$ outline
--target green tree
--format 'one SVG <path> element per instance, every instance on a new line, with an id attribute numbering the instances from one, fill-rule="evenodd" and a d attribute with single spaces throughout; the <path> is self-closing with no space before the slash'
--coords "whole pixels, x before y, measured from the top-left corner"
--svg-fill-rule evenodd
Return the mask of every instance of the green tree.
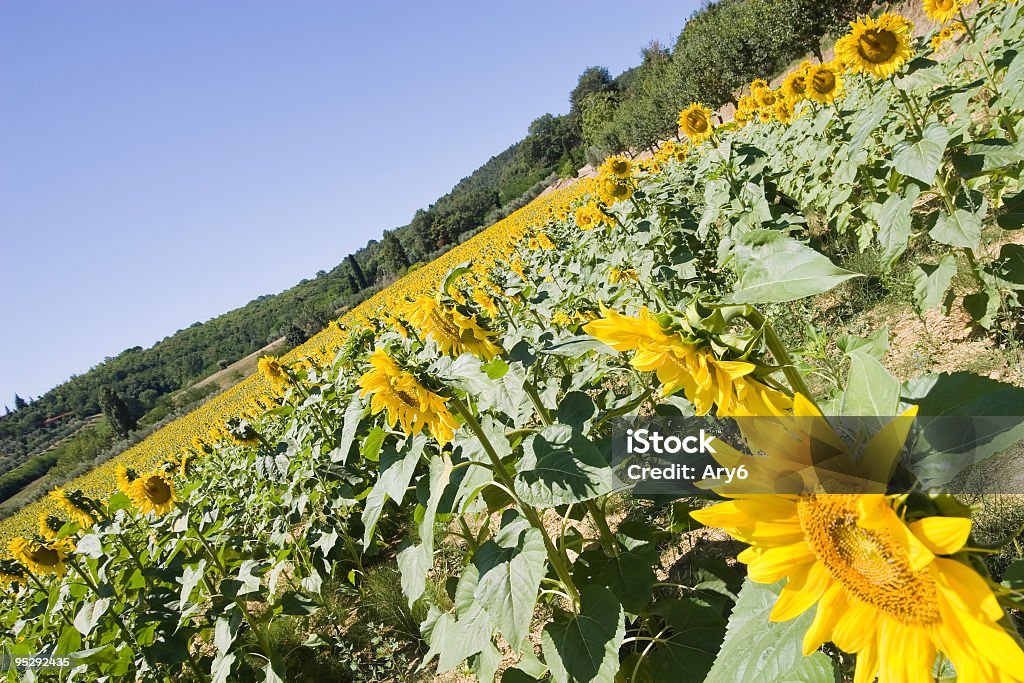
<path id="1" fill-rule="evenodd" d="M 391 275 L 396 275 L 405 271 L 410 265 L 410 261 L 404 248 L 394 231 L 385 231 L 381 247 L 381 265 L 384 271 Z"/>
<path id="2" fill-rule="evenodd" d="M 114 433 L 123 437 L 135 428 L 136 422 L 130 413 L 126 405 L 119 395 L 109 387 L 105 386 L 100 389 L 99 400 L 100 407 Z"/>
<path id="3" fill-rule="evenodd" d="M 579 76 L 577 84 L 570 93 L 570 102 L 571 106 L 570 115 L 575 118 L 579 117 L 584 100 L 590 95 L 596 93 L 612 91 L 616 88 L 607 68 L 602 66 L 590 66 Z"/>
<path id="4" fill-rule="evenodd" d="M 348 264 L 355 279 L 358 284 L 360 290 L 365 289 L 368 285 L 368 284 L 362 269 L 354 256 L 350 254 L 346 257 L 346 261 Z"/>
<path id="5" fill-rule="evenodd" d="M 615 114 L 619 104 L 617 94 L 609 91 L 589 93 L 582 101 L 580 108 L 582 140 L 588 150 L 593 149 L 599 154 L 603 156 L 621 149 L 621 142 L 616 133 L 614 125 Z"/>
<path id="6" fill-rule="evenodd" d="M 19 395 L 15 393 L 14 400 L 14 410 L 17 411 L 24 409 L 29 404 Z"/>

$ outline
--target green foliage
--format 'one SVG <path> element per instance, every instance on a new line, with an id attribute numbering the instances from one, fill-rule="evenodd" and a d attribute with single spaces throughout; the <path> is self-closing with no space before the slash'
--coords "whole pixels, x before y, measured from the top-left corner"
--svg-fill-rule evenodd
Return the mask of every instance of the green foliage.
<path id="1" fill-rule="evenodd" d="M 99 398 L 99 405 L 111 429 L 119 436 L 125 436 L 136 427 L 136 421 L 129 412 L 127 406 L 118 394 L 109 387 L 101 387 Z"/>

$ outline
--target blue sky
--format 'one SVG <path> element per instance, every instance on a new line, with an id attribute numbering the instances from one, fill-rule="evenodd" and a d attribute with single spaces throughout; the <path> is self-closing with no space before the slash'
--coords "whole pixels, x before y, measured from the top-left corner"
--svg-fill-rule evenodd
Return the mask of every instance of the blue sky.
<path id="1" fill-rule="evenodd" d="M 14 394 L 34 396 L 132 345 L 148 346 L 175 331 L 242 305 L 259 295 L 282 291 L 409 219 L 490 157 L 524 136 L 531 120 L 544 112 L 564 113 L 578 74 L 591 64 L 605 65 L 615 74 L 639 62 L 640 49 L 653 39 L 671 43 L 698 3 L 660 0 L 624 4 L 619 1 L 412 2 L 400 3 L 210 1 L 114 2 L 8 0 L 0 4 L 0 287 L 4 325 L 0 340 L 0 405 L 12 403 Z"/>

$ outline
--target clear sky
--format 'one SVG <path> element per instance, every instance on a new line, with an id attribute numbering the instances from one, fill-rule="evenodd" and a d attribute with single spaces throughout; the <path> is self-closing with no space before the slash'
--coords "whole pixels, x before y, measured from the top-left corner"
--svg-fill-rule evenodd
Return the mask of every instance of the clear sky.
<path id="1" fill-rule="evenodd" d="M 541 0 L 494 2 L 262 2 L 254 0 L 71 1 L 6 0 L 0 4 L 0 347 L 0 405 L 38 394 L 130 346 L 147 346 L 196 321 L 203 321 L 337 265 L 343 257 L 390 228 L 406 224 L 417 208 L 425 207 L 489 158 L 524 136 L 531 120 L 544 112 L 565 113 L 576 78 L 588 65 L 606 65 L 614 75 L 640 61 L 640 49 L 652 39 L 672 43 L 697 1 Z"/>

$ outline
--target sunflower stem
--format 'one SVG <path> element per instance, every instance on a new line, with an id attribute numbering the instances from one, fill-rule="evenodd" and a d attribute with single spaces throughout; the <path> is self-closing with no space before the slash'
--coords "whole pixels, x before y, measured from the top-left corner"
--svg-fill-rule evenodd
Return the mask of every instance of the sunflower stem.
<path id="1" fill-rule="evenodd" d="M 553 544 L 536 509 L 521 500 L 515 490 L 514 483 L 496 451 L 479 422 L 473 414 L 457 396 L 453 396 L 451 400 L 457 411 L 479 440 L 492 463 L 494 476 L 503 486 L 531 525 L 540 532 L 548 555 L 548 559 L 572 600 L 574 607 L 578 607 L 580 598 L 564 557 Z"/>
<path id="2" fill-rule="evenodd" d="M 814 398 L 795 366 L 787 350 L 775 332 L 762 313 L 751 306 L 742 316 L 755 328 L 760 329 L 764 336 L 765 343 L 780 366 L 794 393 L 799 393 L 818 407 Z"/>

